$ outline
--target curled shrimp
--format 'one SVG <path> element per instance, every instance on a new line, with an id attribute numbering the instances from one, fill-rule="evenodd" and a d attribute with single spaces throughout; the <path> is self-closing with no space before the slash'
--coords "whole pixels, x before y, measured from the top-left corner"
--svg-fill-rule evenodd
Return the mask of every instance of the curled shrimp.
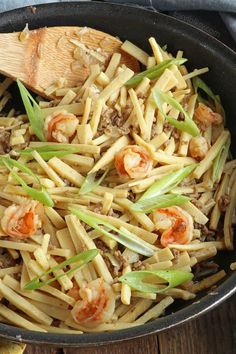
<path id="1" fill-rule="evenodd" d="M 170 244 L 176 243 L 179 244 L 187 244 L 191 241 L 193 232 L 193 219 L 189 214 L 179 207 L 175 206 L 172 207 L 164 208 L 156 210 L 153 214 L 153 219 L 156 229 L 161 232 L 161 237 L 160 241 L 162 246 L 166 247 Z"/>
<path id="2" fill-rule="evenodd" d="M 143 178 L 148 174 L 152 167 L 152 160 L 149 153 L 145 148 L 135 145 L 128 145 L 120 150 L 115 157 L 115 165 L 116 169 L 120 176 L 124 177 L 135 178 Z"/>
<path id="3" fill-rule="evenodd" d="M 220 114 L 213 111 L 212 109 L 201 103 L 199 103 L 197 109 L 196 109 L 194 114 L 194 118 L 199 124 L 200 128 L 204 131 L 212 124 L 214 125 L 218 125 L 222 123 L 223 123 L 223 118 Z"/>
<path id="4" fill-rule="evenodd" d="M 20 205 L 14 204 L 8 207 L 4 212 L 3 216 L 1 220 L 1 226 L 3 230 L 8 236 L 20 239 L 25 239 L 35 234 L 37 229 L 41 227 L 42 205 L 35 201 L 27 201 Z"/>
<path id="5" fill-rule="evenodd" d="M 47 141 L 54 141 L 62 143 L 68 143 L 70 138 L 75 134 L 79 121 L 74 114 L 69 113 L 65 111 L 59 111 L 61 112 L 56 112 L 52 115 L 48 116 L 45 120 L 44 129 L 47 135 Z"/>
<path id="6" fill-rule="evenodd" d="M 198 160 L 202 160 L 206 155 L 207 151 L 208 153 L 209 147 L 207 141 L 204 137 L 198 136 L 196 137 L 192 137 L 189 144 L 189 150 L 190 156 Z"/>
<path id="7" fill-rule="evenodd" d="M 84 326 L 88 327 L 92 327 L 110 320 L 114 313 L 115 307 L 115 296 L 111 286 L 107 283 L 101 278 L 89 282 L 86 287 L 81 288 L 79 292 L 81 299 L 77 301 L 74 307 L 71 312 L 74 320 L 78 323 Z"/>

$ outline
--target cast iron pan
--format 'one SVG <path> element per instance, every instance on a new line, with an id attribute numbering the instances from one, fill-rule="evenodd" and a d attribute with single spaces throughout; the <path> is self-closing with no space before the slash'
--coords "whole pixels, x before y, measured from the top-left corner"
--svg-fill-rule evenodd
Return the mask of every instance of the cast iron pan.
<path id="1" fill-rule="evenodd" d="M 227 125 L 232 134 L 233 147 L 232 151 L 236 154 L 236 126 L 235 122 L 236 106 L 236 100 L 234 96 L 236 80 L 236 54 L 226 46 L 203 32 L 191 26 L 162 14 L 152 12 L 141 8 L 96 2 L 83 2 L 75 3 L 57 3 L 37 6 L 35 13 L 28 7 L 1 14 L 0 21 L 0 32 L 20 31 L 28 21 L 30 29 L 46 26 L 74 25 L 91 27 L 102 30 L 122 39 L 128 39 L 149 52 L 148 37 L 155 36 L 161 45 L 168 44 L 168 50 L 175 54 L 179 49 L 184 50 L 184 55 L 189 59 L 188 68 L 200 68 L 206 66 L 210 66 L 210 73 L 204 76 L 208 84 L 221 96 L 227 114 Z M 117 341 L 121 341 L 165 330 L 198 316 L 214 307 L 234 293 L 236 289 L 236 273 L 230 272 L 229 265 L 236 257 L 236 252 L 223 252 L 218 255 L 217 261 L 222 268 L 226 270 L 228 276 L 211 295 L 201 294 L 192 302 L 177 301 L 169 308 L 166 316 L 141 326 L 108 333 L 100 333 L 77 335 L 49 334 L 24 330 L 8 325 L 0 324 L 0 337 L 8 340 L 39 344 L 44 343 L 62 347 L 69 346 L 90 346 Z"/>

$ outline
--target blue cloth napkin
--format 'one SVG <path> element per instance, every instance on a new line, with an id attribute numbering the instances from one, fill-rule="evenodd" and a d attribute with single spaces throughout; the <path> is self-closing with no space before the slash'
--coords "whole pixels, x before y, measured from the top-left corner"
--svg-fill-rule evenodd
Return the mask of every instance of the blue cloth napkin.
<path id="1" fill-rule="evenodd" d="M 181 19 L 204 30 L 224 42 L 232 48 L 235 49 L 236 37 L 236 0 L 105 0 L 103 1 L 125 4 L 123 3 L 142 6 L 153 10 L 166 12 L 174 17 Z M 71 0 L 0 0 L 0 12 L 2 12 L 16 8 L 31 5 L 35 5 L 43 3 L 69 1 Z M 232 36 L 230 39 L 229 32 Z M 235 41 L 233 44 L 232 37 Z"/>
<path id="2" fill-rule="evenodd" d="M 139 5 L 145 7 L 150 8 L 155 11 L 159 11 L 170 12 L 171 16 L 178 17 L 196 26 L 201 28 L 202 26 L 207 25 L 207 20 L 203 13 L 204 23 L 201 25 L 202 10 L 209 12 L 218 12 L 226 27 L 236 43 L 236 0 L 124 0 L 104 0 L 108 2 L 121 3 L 128 3 L 134 5 Z M 215 28 L 215 24 L 218 23 L 218 30 L 224 32 L 224 29 L 220 23 L 217 13 L 215 19 L 209 19 L 209 26 Z M 224 34 L 218 39 L 224 41 Z M 229 43 L 226 39 L 227 44 L 229 45 Z M 234 49 L 236 47 L 233 45 Z"/>

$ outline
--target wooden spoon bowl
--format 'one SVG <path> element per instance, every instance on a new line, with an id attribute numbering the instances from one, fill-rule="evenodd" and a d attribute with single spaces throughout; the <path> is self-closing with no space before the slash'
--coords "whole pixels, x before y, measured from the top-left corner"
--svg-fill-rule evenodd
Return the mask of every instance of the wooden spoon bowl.
<path id="1" fill-rule="evenodd" d="M 83 27 L 45 27 L 34 30 L 22 32 L 6 33 L 0 34 L 0 73 L 5 75 L 14 79 L 18 78 L 33 91 L 41 95 L 45 96 L 44 90 L 61 78 L 65 79 L 65 87 L 72 87 L 80 85 L 86 79 L 90 72 L 89 65 L 98 63 L 105 68 L 114 51 L 121 53 L 121 63 L 124 64 L 135 72 L 139 71 L 139 65 L 136 59 L 135 59 L 120 49 L 122 43 L 119 39 L 108 34 L 91 28 Z"/>

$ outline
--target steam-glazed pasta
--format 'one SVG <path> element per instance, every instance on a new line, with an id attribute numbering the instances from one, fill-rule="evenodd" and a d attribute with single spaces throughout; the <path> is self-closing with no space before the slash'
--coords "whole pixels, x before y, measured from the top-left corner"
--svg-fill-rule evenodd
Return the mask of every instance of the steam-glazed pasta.
<path id="1" fill-rule="evenodd" d="M 94 56 L 87 81 L 71 88 L 62 87 L 63 79 L 44 90 L 55 98 L 48 102 L 39 97 L 34 100 L 21 82 L 17 82 L 25 107 L 26 114 L 20 114 L 13 108 L 9 110 L 10 95 L 7 90 L 11 82 L 6 78 L 1 84 L 0 155 L 0 292 L 1 300 L 0 313 L 2 321 L 31 330 L 79 334 L 85 332 L 108 331 L 141 325 L 171 311 L 172 303 L 181 299 L 187 301 L 195 298 L 196 293 L 212 287 L 227 274 L 219 269 L 213 258 L 220 251 L 233 249 L 233 225 L 235 221 L 236 187 L 236 161 L 230 158 L 230 133 L 224 126 L 225 114 L 219 97 L 197 76 L 207 72 L 208 68 L 198 69 L 188 73 L 182 52 L 170 53 L 159 45 L 154 38 L 150 38 L 150 54 L 146 53 L 127 40 L 121 48 L 140 62 L 140 73 L 135 73 L 121 63 L 121 53 L 114 53 L 107 63 L 99 61 L 100 55 Z M 76 59 L 84 49 L 74 40 Z M 17 313 L 17 317 L 12 318 L 12 305 Z M 236 269 L 235 261 L 230 270 Z"/>

